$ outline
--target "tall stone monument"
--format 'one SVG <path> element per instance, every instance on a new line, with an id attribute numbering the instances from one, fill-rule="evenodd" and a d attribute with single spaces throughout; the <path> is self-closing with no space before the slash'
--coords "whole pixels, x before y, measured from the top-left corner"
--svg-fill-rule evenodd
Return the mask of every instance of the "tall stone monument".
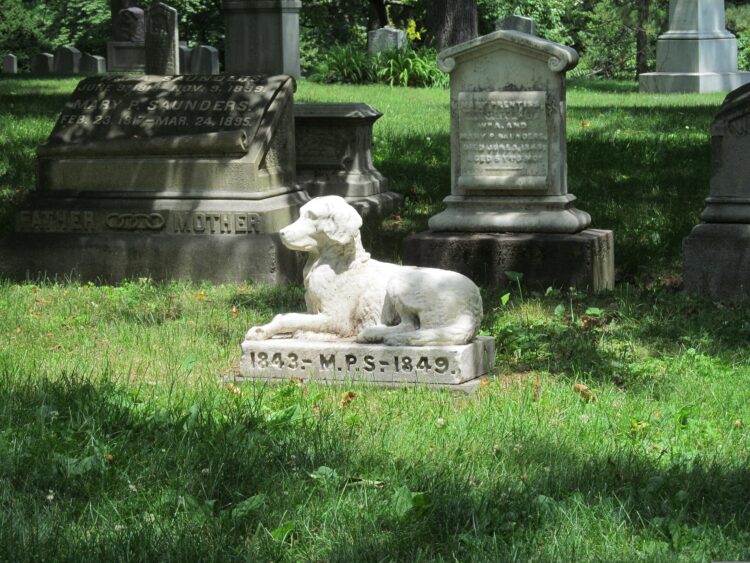
<path id="1" fill-rule="evenodd" d="M 108 70 L 112 72 L 143 72 L 145 67 L 145 13 L 138 5 L 137 0 L 111 0 L 110 4 L 112 27 L 112 40 L 107 43 Z"/>
<path id="2" fill-rule="evenodd" d="M 658 38 L 656 72 L 641 74 L 640 79 L 640 91 L 665 93 L 680 92 L 711 92 L 730 91 L 750 81 L 750 72 L 738 72 L 737 51 L 737 38 L 726 29 L 724 0 L 670 0 L 669 29 Z"/>
<path id="3" fill-rule="evenodd" d="M 697 225 L 683 243 L 683 276 L 686 289 L 691 292 L 716 299 L 750 299 L 750 181 L 750 158 L 750 83 L 730 93 L 719 110 L 711 126 L 712 148 L 712 174 L 710 184 L 710 193 L 701 217 L 704 223 Z"/>
<path id="4" fill-rule="evenodd" d="M 161 2 L 157 2 L 149 8 L 146 18 L 146 27 L 145 42 L 146 60 L 145 73 L 151 75 L 175 75 L 180 74 L 180 64 L 177 10 Z"/>
<path id="5" fill-rule="evenodd" d="M 614 287 L 613 232 L 589 229 L 590 216 L 575 207 L 575 197 L 568 192 L 567 180 L 565 71 L 577 65 L 578 55 L 573 49 L 518 31 L 500 30 L 445 50 L 438 56 L 438 65 L 451 76 L 451 194 L 444 200 L 448 209 L 428 220 L 430 231 L 407 238 L 404 243 L 404 262 L 456 270 L 483 284 L 506 284 L 505 271 L 523 272 L 526 284 L 537 288 L 574 286 L 596 291 Z"/>
<path id="6" fill-rule="evenodd" d="M 146 276 L 161 280 L 186 279 L 220 282 L 254 280 L 268 284 L 299 279 L 298 258 L 280 243 L 278 231 L 296 218 L 299 206 L 310 198 L 295 182 L 293 79 L 287 76 L 144 76 L 139 78 L 100 76 L 83 79 L 68 100 L 48 140 L 37 149 L 37 190 L 16 216 L 15 232 L 0 244 L 0 274 L 17 279 L 71 275 L 82 279 L 112 282 Z"/>
<path id="7" fill-rule="evenodd" d="M 300 0 L 223 0 L 226 36 L 225 53 L 225 72 L 230 73 L 255 74 L 286 74 L 296 77 L 300 77 L 299 20 Z"/>

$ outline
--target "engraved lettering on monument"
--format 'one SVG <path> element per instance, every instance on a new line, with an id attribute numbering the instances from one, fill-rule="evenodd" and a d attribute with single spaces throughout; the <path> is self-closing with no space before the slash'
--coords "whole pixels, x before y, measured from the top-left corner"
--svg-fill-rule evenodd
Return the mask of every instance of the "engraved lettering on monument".
<path id="1" fill-rule="evenodd" d="M 460 92 L 458 98 L 458 115 L 460 150 L 460 166 L 459 187 L 467 191 L 513 188 L 546 190 L 549 162 L 548 127 L 546 109 L 546 91 L 533 92 Z"/>
<path id="2" fill-rule="evenodd" d="M 146 74 L 165 75 L 174 75 L 179 74 L 179 50 L 177 20 L 177 10 L 160 2 L 152 6 L 148 11 L 146 21 L 145 49 L 146 53 Z"/>

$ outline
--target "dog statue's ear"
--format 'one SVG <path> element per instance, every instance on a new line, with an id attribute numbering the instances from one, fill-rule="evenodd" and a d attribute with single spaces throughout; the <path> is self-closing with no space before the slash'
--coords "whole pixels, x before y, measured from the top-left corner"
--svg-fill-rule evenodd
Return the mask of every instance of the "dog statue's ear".
<path id="1" fill-rule="evenodd" d="M 355 209 L 341 198 L 329 207 L 330 211 L 329 219 L 324 230 L 326 235 L 332 240 L 342 245 L 345 245 L 351 242 L 357 234 L 362 224 L 362 219 Z"/>

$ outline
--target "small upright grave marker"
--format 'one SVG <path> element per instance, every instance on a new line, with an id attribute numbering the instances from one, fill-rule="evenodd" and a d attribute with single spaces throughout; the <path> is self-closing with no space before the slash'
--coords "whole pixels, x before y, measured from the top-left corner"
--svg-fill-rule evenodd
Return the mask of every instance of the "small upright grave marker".
<path id="1" fill-rule="evenodd" d="M 145 13 L 138 5 L 137 0 L 110 0 L 112 28 L 112 40 L 107 43 L 107 49 L 108 69 L 113 72 L 143 72 L 145 65 L 145 53 L 144 49 L 145 33 Z"/>
<path id="2" fill-rule="evenodd" d="M 76 48 L 71 46 L 61 46 L 56 49 L 54 57 L 54 70 L 55 74 L 80 74 L 80 63 L 82 55 L 80 51 Z"/>
<path id="3" fill-rule="evenodd" d="M 184 71 L 190 70 L 190 74 L 199 75 L 206 75 L 219 74 L 219 53 L 217 49 L 213 47 L 205 45 L 199 45 L 193 49 L 190 58 L 190 65 L 185 67 Z"/>
<path id="4" fill-rule="evenodd" d="M 385 27 L 373 30 L 368 32 L 368 52 L 371 57 L 381 52 L 396 49 L 403 49 L 406 45 L 406 33 L 402 30 L 397 29 L 390 27 Z"/>
<path id="5" fill-rule="evenodd" d="M 82 74 L 93 75 L 104 74 L 106 71 L 106 62 L 105 58 L 101 56 L 91 55 L 87 53 L 84 53 L 81 59 L 80 69 Z"/>
<path id="6" fill-rule="evenodd" d="M 54 55 L 50 53 L 40 53 L 35 55 L 32 61 L 32 73 L 37 74 L 49 74 L 53 72 L 54 68 Z"/>
<path id="7" fill-rule="evenodd" d="M 147 11 L 146 22 L 145 47 L 146 53 L 146 74 L 159 75 L 175 75 L 180 74 L 179 59 L 179 45 L 177 15 L 177 10 L 161 2 L 157 2 Z"/>
<path id="8" fill-rule="evenodd" d="M 8 74 L 17 74 L 18 71 L 17 58 L 14 54 L 6 54 L 3 59 L 3 73 Z"/>

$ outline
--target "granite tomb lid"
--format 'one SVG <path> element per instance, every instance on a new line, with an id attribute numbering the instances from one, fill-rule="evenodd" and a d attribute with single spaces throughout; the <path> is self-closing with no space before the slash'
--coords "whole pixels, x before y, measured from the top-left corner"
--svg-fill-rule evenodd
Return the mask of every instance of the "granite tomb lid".
<path id="1" fill-rule="evenodd" d="M 296 89 L 294 78 L 285 75 L 267 76 L 220 75 L 163 76 L 148 75 L 141 77 L 93 77 L 82 80 L 68 100 L 47 142 L 39 147 L 40 156 L 84 154 L 178 154 L 247 153 L 250 145 L 256 137 L 266 138 L 260 130 L 268 120 L 264 118 L 276 99 L 293 93 Z"/>

